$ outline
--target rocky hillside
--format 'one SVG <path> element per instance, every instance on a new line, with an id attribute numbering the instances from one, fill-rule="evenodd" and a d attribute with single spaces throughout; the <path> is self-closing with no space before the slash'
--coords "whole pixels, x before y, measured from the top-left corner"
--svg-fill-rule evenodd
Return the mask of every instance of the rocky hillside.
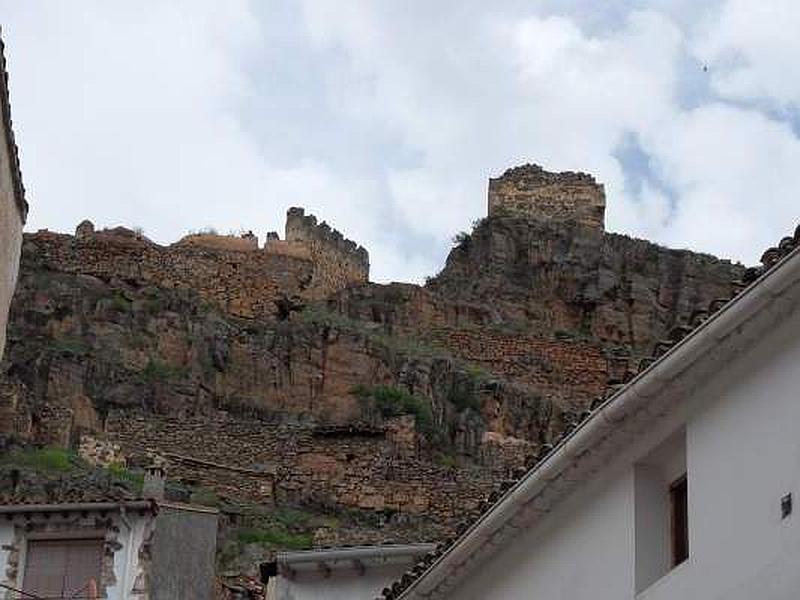
<path id="1" fill-rule="evenodd" d="M 44 232 L 25 236 L 20 280 L 12 311 L 8 350 L 0 375 L 0 444 L 20 459 L 0 461 L 1 494 L 11 498 L 57 499 L 77 487 L 72 480 L 114 481 L 135 495 L 139 468 L 154 460 L 166 461 L 173 495 L 222 505 L 231 529 L 270 546 L 433 540 L 454 530 L 459 518 L 520 469 L 578 413 L 610 386 L 624 380 L 658 340 L 698 308 L 729 294 L 744 268 L 717 259 L 604 232 L 595 225 L 497 211 L 458 238 L 443 270 L 425 285 L 362 283 L 365 258 L 314 262 L 333 235 L 314 224 L 314 255 L 299 241 L 282 245 L 275 235 L 263 250 L 248 237 L 245 243 L 193 236 L 190 242 L 163 247 L 125 229 L 97 232 L 84 226 L 77 237 Z M 33 447 L 61 448 L 68 452 L 67 469 L 45 472 L 46 486 L 23 457 Z M 292 522 L 271 517 L 295 510 Z"/>

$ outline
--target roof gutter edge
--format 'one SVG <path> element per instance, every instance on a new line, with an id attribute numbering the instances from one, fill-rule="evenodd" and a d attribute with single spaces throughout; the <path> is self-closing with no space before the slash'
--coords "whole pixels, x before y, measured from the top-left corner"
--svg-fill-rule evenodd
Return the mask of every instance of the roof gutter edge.
<path id="1" fill-rule="evenodd" d="M 13 515 L 11 514 L 44 513 L 74 512 L 87 511 L 114 511 L 122 509 L 131 510 L 147 510 L 155 513 L 159 510 L 156 502 L 149 500 L 137 500 L 135 501 L 107 502 L 90 502 L 74 503 L 52 504 L 28 504 L 0 505 L 0 514 Z"/>

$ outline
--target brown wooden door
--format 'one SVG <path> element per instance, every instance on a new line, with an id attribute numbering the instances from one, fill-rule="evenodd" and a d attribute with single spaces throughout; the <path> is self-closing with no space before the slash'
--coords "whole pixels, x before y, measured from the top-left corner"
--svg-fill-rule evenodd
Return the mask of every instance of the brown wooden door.
<path id="1" fill-rule="evenodd" d="M 55 598 L 90 599 L 90 579 L 99 584 L 101 569 L 103 542 L 99 539 L 66 539 L 64 540 L 29 540 L 27 547 L 23 588 L 25 592 L 45 598 Z"/>

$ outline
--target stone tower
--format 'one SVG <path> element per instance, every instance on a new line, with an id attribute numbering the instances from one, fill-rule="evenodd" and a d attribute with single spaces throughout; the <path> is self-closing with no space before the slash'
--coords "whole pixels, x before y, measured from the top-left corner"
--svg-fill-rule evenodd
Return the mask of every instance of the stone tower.
<path id="1" fill-rule="evenodd" d="M 554 173 L 546 171 L 538 165 L 528 164 L 509 169 L 500 178 L 490 178 L 488 196 L 488 213 L 489 217 L 505 215 L 546 220 L 576 222 L 583 225 L 604 229 L 605 197 L 603 184 L 598 184 L 592 176 L 584 173 L 566 172 Z"/>

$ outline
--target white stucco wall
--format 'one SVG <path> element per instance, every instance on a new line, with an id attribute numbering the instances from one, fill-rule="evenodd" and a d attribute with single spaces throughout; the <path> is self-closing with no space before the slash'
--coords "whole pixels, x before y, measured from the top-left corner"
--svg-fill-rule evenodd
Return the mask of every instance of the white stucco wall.
<path id="1" fill-rule="evenodd" d="M 328 578 L 321 573 L 307 572 L 299 572 L 293 580 L 280 576 L 276 578 L 268 596 L 272 600 L 372 600 L 380 595 L 383 588 L 389 585 L 407 569 L 410 563 L 404 563 L 374 567 L 367 566 L 363 576 L 351 569 L 333 570 Z"/>
<path id="2" fill-rule="evenodd" d="M 143 593 L 147 591 L 145 578 L 139 556 L 139 551 L 142 545 L 151 533 L 154 519 L 151 515 L 145 515 L 127 514 L 123 522 L 120 516 L 116 518 L 116 525 L 119 529 L 119 535 L 118 540 L 122 546 L 114 553 L 114 571 L 117 582 L 106 590 L 107 600 L 131 600 L 145 597 Z"/>
<path id="3" fill-rule="evenodd" d="M 22 236 L 22 218 L 15 200 L 12 174 L 4 128 L 0 126 L 0 360 L 2 358 L 5 345 L 8 310 L 16 284 Z"/>
<path id="4" fill-rule="evenodd" d="M 794 316 L 737 359 L 687 399 L 683 417 L 650 434 L 582 490 L 551 514 L 539 528 L 529 530 L 475 572 L 470 572 L 448 597 L 461 600 L 546 598 L 550 600 L 692 600 L 786 600 L 800 597 L 800 482 L 800 318 Z M 690 559 L 636 595 L 635 468 L 668 435 L 686 426 L 686 458 L 689 487 Z M 780 515 L 780 498 L 789 492 L 793 493 L 795 514 L 782 522 Z"/>

